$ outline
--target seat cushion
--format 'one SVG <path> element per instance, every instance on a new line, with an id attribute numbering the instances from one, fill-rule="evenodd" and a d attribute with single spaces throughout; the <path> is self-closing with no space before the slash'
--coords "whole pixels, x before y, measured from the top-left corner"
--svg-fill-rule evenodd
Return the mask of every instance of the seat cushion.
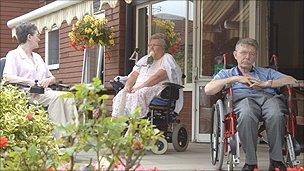
<path id="1" fill-rule="evenodd" d="M 150 103 L 149 108 L 152 109 L 168 109 L 173 108 L 174 110 L 175 106 L 175 101 L 169 100 L 167 99 L 163 99 L 159 97 L 155 97 L 155 99 L 154 97 Z"/>

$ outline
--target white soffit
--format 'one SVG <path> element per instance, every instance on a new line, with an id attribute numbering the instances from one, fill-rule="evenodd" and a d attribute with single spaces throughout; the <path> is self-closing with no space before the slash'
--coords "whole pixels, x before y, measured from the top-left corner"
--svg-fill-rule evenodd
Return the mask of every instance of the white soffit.
<path id="1" fill-rule="evenodd" d="M 103 5 L 108 4 L 109 4 L 110 7 L 113 8 L 117 5 L 118 0 L 100 0 L 100 5 L 99 9 L 103 9 Z"/>

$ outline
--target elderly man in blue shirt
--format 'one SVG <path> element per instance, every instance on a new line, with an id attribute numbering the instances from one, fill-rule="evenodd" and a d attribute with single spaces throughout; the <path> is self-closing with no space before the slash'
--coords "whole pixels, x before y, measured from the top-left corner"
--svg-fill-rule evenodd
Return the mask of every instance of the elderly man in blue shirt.
<path id="1" fill-rule="evenodd" d="M 273 170 L 278 167 L 281 170 L 286 170 L 286 167 L 283 162 L 282 148 L 284 135 L 285 123 L 285 119 L 284 115 L 287 110 L 286 104 L 284 102 L 281 95 L 276 93 L 276 88 L 289 84 L 294 84 L 297 80 L 290 76 L 281 73 L 270 68 L 263 68 L 254 66 L 257 58 L 258 44 L 256 40 L 249 38 L 245 38 L 238 41 L 236 45 L 233 54 L 238 64 L 237 66 L 230 69 L 222 69 L 205 87 L 205 91 L 207 95 L 214 95 L 223 89 L 226 84 L 231 84 L 233 91 L 233 99 L 235 104 L 235 108 L 234 110 L 238 117 L 237 122 L 237 128 L 246 159 L 245 164 L 242 170 L 250 171 L 257 168 L 257 158 L 256 154 L 258 130 L 259 121 L 265 122 L 269 148 L 270 161 L 269 170 Z"/>

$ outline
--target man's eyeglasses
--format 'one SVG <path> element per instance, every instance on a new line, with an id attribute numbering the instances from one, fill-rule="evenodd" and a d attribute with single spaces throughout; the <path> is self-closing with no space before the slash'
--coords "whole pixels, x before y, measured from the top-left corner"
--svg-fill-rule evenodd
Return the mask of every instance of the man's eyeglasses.
<path id="1" fill-rule="evenodd" d="M 256 52 L 242 51 L 236 51 L 243 56 L 245 56 L 249 54 L 249 56 L 256 56 Z"/>

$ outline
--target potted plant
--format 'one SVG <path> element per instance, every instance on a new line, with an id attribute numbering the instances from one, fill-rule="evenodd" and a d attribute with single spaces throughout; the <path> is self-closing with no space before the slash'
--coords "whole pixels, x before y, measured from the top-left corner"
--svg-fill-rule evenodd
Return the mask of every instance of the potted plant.
<path id="1" fill-rule="evenodd" d="M 52 132 L 54 128 L 54 124 L 49 121 L 47 113 L 44 108 L 36 104 L 29 104 L 26 94 L 15 87 L 11 85 L 4 86 L 3 83 L 0 83 L 0 148 L 0 170 L 45 170 L 49 168 L 57 168 L 61 159 L 58 147 L 52 136 Z"/>
<path id="2" fill-rule="evenodd" d="M 72 89 L 71 93 L 64 96 L 75 98 L 79 113 L 81 120 L 78 125 L 75 124 L 63 125 L 59 128 L 64 132 L 63 140 L 67 146 L 65 153 L 66 155 L 70 156 L 70 170 L 73 170 L 75 165 L 75 154 L 81 151 L 86 151 L 93 150 L 96 155 L 96 162 L 88 161 L 87 169 L 93 167 L 97 170 L 111 170 L 120 168 L 126 170 L 134 169 L 138 168 L 145 151 L 153 147 L 155 143 L 162 135 L 159 130 L 155 129 L 153 125 L 148 120 L 139 118 L 140 109 L 136 109 L 130 117 L 120 118 L 113 118 L 108 116 L 105 103 L 109 96 L 106 94 L 106 90 L 101 83 L 101 80 L 94 78 L 92 83 L 86 84 L 76 84 Z"/>

